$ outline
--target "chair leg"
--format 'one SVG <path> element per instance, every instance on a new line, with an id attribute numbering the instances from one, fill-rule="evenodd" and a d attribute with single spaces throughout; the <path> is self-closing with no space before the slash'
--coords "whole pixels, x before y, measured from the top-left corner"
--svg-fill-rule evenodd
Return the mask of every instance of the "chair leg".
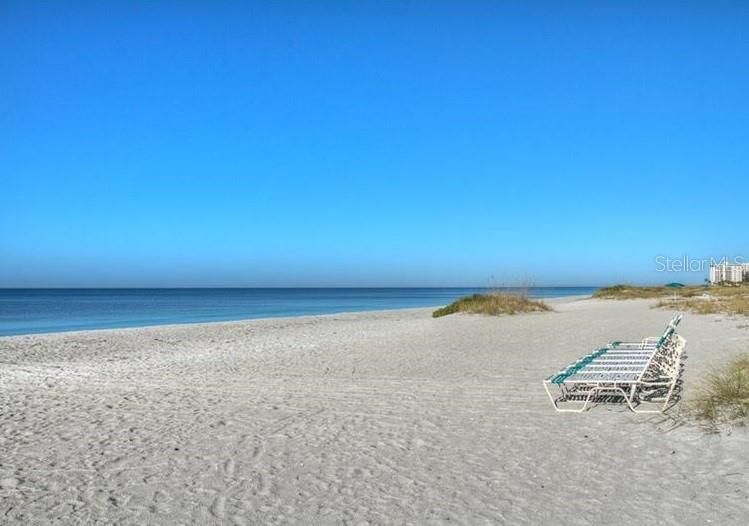
<path id="1" fill-rule="evenodd" d="M 568 412 L 581 413 L 585 411 L 591 399 L 593 392 L 597 389 L 593 389 L 589 391 L 583 404 L 581 408 L 572 409 L 559 407 L 558 399 L 561 397 L 555 398 L 549 389 L 548 383 L 544 380 L 543 384 L 547 394 L 554 407 L 557 412 Z"/>
<path id="2" fill-rule="evenodd" d="M 630 406 L 633 412 L 640 414 L 656 414 L 663 413 L 666 409 L 670 401 L 671 396 L 676 383 L 677 378 L 675 376 L 670 385 L 670 386 L 664 402 L 662 406 L 658 409 L 635 409 L 634 407 Z"/>

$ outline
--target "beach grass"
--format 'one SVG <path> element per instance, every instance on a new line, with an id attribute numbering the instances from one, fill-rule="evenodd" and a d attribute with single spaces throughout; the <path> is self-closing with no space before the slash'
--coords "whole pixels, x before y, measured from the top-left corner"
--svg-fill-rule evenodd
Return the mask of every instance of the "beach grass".
<path id="1" fill-rule="evenodd" d="M 450 304 L 434 311 L 432 316 L 436 318 L 460 312 L 475 314 L 483 314 L 496 316 L 506 314 L 511 315 L 519 313 L 551 311 L 551 307 L 542 301 L 528 298 L 527 295 L 518 295 L 496 292 L 498 293 L 476 294 L 461 298 Z"/>
<path id="2" fill-rule="evenodd" d="M 659 298 L 671 296 L 686 297 L 694 297 L 700 295 L 706 290 L 705 287 L 699 286 L 670 287 L 662 286 L 647 286 L 643 287 L 624 284 L 620 284 L 601 288 L 593 293 L 593 298 L 606 299 L 616 299 L 620 300 L 635 299 L 646 299 Z"/>
<path id="3" fill-rule="evenodd" d="M 676 296 L 661 299 L 655 306 L 662 308 L 686 311 L 701 314 L 724 314 L 749 316 L 749 285 L 721 286 L 713 286 L 704 290 L 702 295 L 693 297 Z"/>
<path id="4" fill-rule="evenodd" d="M 715 427 L 726 423 L 743 426 L 749 423 L 749 354 L 736 359 L 723 368 L 708 375 L 702 389 L 697 398 L 693 403 L 693 409 L 697 417 L 711 427 Z"/>
<path id="5" fill-rule="evenodd" d="M 661 286 L 641 287 L 629 285 L 617 285 L 600 289 L 593 294 L 594 298 L 623 300 L 632 299 L 658 299 L 656 307 L 672 310 L 676 310 L 701 314 L 724 314 L 749 316 L 749 284 L 739 284 L 723 285 L 671 287 Z"/>

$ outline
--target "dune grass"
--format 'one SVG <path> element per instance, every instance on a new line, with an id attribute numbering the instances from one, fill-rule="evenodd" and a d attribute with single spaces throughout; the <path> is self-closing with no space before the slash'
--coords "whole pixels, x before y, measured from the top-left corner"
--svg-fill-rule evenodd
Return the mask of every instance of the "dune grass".
<path id="1" fill-rule="evenodd" d="M 679 288 L 661 287 L 640 287 L 629 285 L 617 285 L 600 289 L 593 294 L 594 298 L 623 300 L 630 299 L 659 299 L 655 307 L 673 310 L 685 311 L 700 314 L 724 314 L 749 316 L 749 284 L 732 284 L 730 285 L 713 285 L 709 287 L 699 286 L 687 286 Z"/>
<path id="2" fill-rule="evenodd" d="M 711 428 L 717 428 L 722 424 L 745 425 L 749 424 L 749 354 L 735 360 L 722 369 L 708 375 L 701 391 L 696 400 L 691 404 L 696 416 Z"/>
<path id="3" fill-rule="evenodd" d="M 477 294 L 461 298 L 450 304 L 433 312 L 432 316 L 436 318 L 460 312 L 475 314 L 483 314 L 496 316 L 504 314 L 514 314 L 528 312 L 540 312 L 553 310 L 543 301 L 531 299 L 524 295 L 518 295 L 503 293 L 490 293 L 488 294 Z"/>
<path id="4" fill-rule="evenodd" d="M 659 298 L 672 296 L 683 297 L 694 297 L 702 294 L 706 289 L 701 286 L 687 286 L 676 288 L 661 286 L 642 287 L 622 284 L 601 288 L 593 293 L 593 298 L 608 299 L 617 299 L 621 300 L 632 299 L 642 299 Z"/>
<path id="5" fill-rule="evenodd" d="M 749 285 L 732 285 L 712 286 L 708 289 L 704 289 L 703 294 L 697 297 L 674 296 L 662 299 L 656 304 L 657 307 L 675 310 L 687 311 L 699 314 L 724 314 L 749 316 Z"/>

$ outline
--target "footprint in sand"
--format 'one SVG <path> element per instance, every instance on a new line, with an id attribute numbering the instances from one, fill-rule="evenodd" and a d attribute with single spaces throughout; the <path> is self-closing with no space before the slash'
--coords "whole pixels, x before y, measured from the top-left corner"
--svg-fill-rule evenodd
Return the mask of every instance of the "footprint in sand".
<path id="1" fill-rule="evenodd" d="M 255 446 L 252 451 L 251 458 L 252 463 L 255 464 L 258 462 L 264 453 L 264 446 L 261 444 Z"/>
<path id="2" fill-rule="evenodd" d="M 224 472 L 227 477 L 231 477 L 233 478 L 235 474 L 235 461 L 231 458 L 229 458 L 224 464 L 223 468 Z"/>
<path id="3" fill-rule="evenodd" d="M 224 494 L 220 492 L 219 496 L 218 494 L 209 508 L 209 512 L 215 517 L 219 519 L 224 519 L 226 514 L 226 498 Z"/>
<path id="4" fill-rule="evenodd" d="M 258 440 L 250 435 L 243 435 L 237 444 L 236 453 L 241 455 L 251 447 L 252 447 L 249 460 L 252 465 L 256 464 L 261 458 L 265 451 L 264 443 L 257 443 L 251 446 L 252 442 Z"/>
<path id="5" fill-rule="evenodd" d="M 270 492 L 270 488 L 265 475 L 262 473 L 257 473 L 257 495 L 268 495 Z"/>

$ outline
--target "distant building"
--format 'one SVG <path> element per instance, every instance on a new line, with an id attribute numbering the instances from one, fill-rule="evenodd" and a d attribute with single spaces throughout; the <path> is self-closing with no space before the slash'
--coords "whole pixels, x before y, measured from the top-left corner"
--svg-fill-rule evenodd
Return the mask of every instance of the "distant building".
<path id="1" fill-rule="evenodd" d="M 720 264 L 711 265 L 709 271 L 709 279 L 710 283 L 714 283 L 731 282 L 736 283 L 741 282 L 745 279 L 749 279 L 749 263 L 739 264 L 730 264 L 725 262 Z"/>

